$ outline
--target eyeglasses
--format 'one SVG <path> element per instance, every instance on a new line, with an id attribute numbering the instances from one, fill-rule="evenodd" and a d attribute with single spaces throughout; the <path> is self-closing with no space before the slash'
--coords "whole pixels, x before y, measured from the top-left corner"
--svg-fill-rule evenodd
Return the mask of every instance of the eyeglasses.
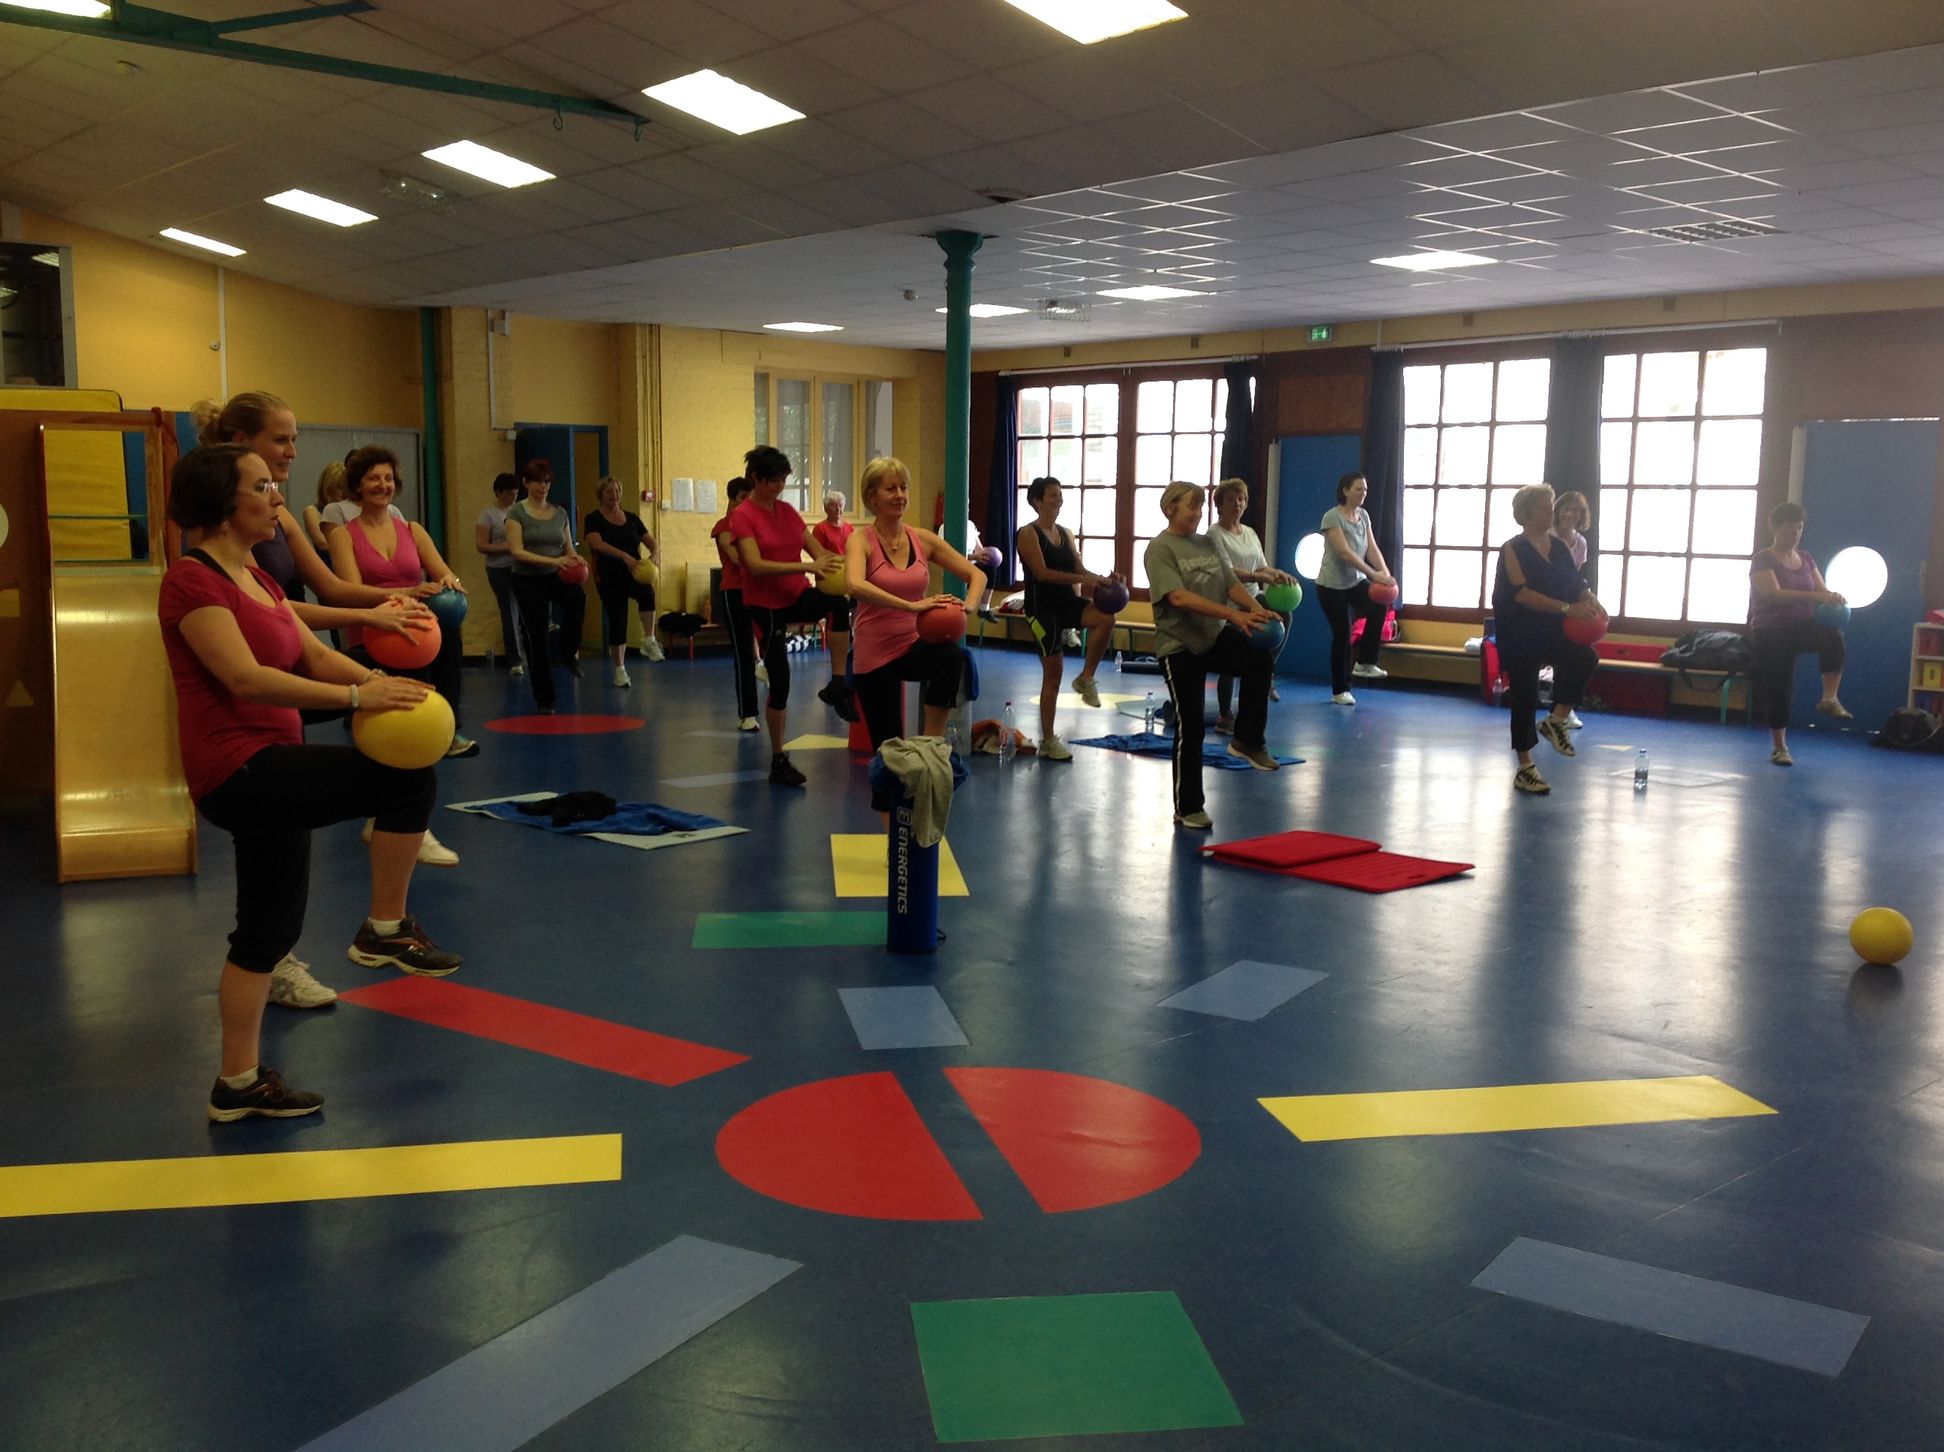
<path id="1" fill-rule="evenodd" d="M 275 486 L 273 481 L 266 479 L 254 483 L 250 486 L 257 494 L 267 494 L 273 491 Z"/>

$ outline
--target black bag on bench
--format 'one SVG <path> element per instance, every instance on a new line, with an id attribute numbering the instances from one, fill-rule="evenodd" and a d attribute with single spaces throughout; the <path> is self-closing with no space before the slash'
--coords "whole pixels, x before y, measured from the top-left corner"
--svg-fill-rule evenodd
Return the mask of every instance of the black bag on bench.
<path id="1" fill-rule="evenodd" d="M 1687 632 L 1661 655 L 1660 664 L 1681 671 L 1682 683 L 1692 689 L 1699 689 L 1686 673 L 1690 670 L 1746 675 L 1752 672 L 1754 663 L 1751 649 L 1745 637 L 1737 632 L 1717 629 L 1704 629 Z"/>

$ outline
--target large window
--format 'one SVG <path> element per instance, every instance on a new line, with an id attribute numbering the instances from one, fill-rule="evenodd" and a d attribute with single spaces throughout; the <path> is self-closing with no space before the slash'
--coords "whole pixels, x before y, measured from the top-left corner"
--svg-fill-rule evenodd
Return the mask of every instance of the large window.
<path id="1" fill-rule="evenodd" d="M 834 487 L 844 493 L 853 514 L 861 508 L 856 485 L 868 459 L 892 451 L 893 385 L 890 381 L 816 377 L 776 377 L 761 371 L 754 375 L 754 439 L 757 444 L 772 443 L 789 457 L 794 471 L 781 497 L 807 516 L 821 516 L 823 492 Z"/>
<path id="2" fill-rule="evenodd" d="M 1551 360 L 1541 357 L 1412 366 L 1404 369 L 1405 440 L 1404 467 L 1404 555 L 1401 578 L 1405 603 L 1471 611 L 1485 608 L 1490 594 L 1496 548 L 1519 531 L 1510 507 L 1517 488 L 1543 482 Z"/>
<path id="3" fill-rule="evenodd" d="M 1755 538 L 1766 349 L 1613 353 L 1605 359 L 1602 399 L 1601 486 L 1594 504 L 1600 550 L 1600 586 L 1606 605 L 1626 616 L 1659 620 L 1739 624 L 1747 617 L 1748 559 Z"/>
<path id="4" fill-rule="evenodd" d="M 1018 459 L 1017 517 L 1022 525 L 1035 515 L 1025 493 L 1033 478 L 1049 475 L 1062 481 L 1064 500 L 1060 521 L 1075 534 L 1084 566 L 1097 573 L 1125 572 L 1136 589 L 1146 589 L 1145 545 L 1166 527 L 1159 503 L 1166 486 L 1176 479 L 1208 487 L 1217 481 L 1227 407 L 1227 384 L 1214 369 L 1205 367 L 1163 377 L 1122 374 L 1113 378 L 1021 387 L 1017 405 Z"/>

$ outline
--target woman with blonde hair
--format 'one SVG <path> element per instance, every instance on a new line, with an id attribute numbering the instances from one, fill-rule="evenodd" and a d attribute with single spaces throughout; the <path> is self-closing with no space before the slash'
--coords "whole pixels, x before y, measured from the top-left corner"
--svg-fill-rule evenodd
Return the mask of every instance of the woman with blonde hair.
<path id="1" fill-rule="evenodd" d="M 1553 535 L 1567 545 L 1575 565 L 1584 578 L 1589 549 L 1589 543 L 1585 533 L 1591 522 L 1590 508 L 1586 495 L 1574 489 L 1559 493 L 1554 503 Z M 1584 723 L 1575 711 L 1569 711 L 1566 724 L 1570 730 L 1583 729 Z"/>
<path id="2" fill-rule="evenodd" d="M 323 511 L 331 505 L 344 499 L 346 493 L 345 472 L 342 461 L 333 460 L 320 472 L 314 504 L 305 506 L 302 518 L 305 532 L 321 556 L 327 553 L 329 548 L 323 521 Z"/>
<path id="3" fill-rule="evenodd" d="M 628 604 L 632 601 L 640 611 L 645 640 L 642 654 L 650 661 L 664 660 L 663 650 L 656 638 L 656 592 L 654 586 L 635 577 L 634 571 L 644 558 L 659 560 L 660 546 L 637 512 L 621 508 L 622 484 L 616 477 L 602 478 L 597 491 L 597 508 L 586 516 L 583 533 L 595 557 L 597 594 L 603 610 L 605 637 L 612 661 L 612 683 L 619 688 L 632 684 L 625 667 Z"/>

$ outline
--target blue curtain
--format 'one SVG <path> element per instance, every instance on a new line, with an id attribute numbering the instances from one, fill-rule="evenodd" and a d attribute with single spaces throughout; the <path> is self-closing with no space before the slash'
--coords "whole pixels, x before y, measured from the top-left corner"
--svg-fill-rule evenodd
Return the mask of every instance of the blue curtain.
<path id="1" fill-rule="evenodd" d="M 1403 580 L 1403 496 L 1404 410 L 1403 387 L 1404 354 L 1399 349 L 1373 351 L 1371 385 L 1363 443 L 1363 468 L 1370 492 L 1366 505 L 1379 546 L 1397 579 Z"/>
<path id="2" fill-rule="evenodd" d="M 1545 476 L 1556 492 L 1576 490 L 1586 495 L 1592 506 L 1599 501 L 1601 402 L 1605 349 L 1598 338 L 1556 338 L 1549 381 Z M 1590 587 L 1598 588 L 1599 520 L 1596 510 L 1587 528 L 1588 564 L 1585 573 Z"/>
<path id="3" fill-rule="evenodd" d="M 1252 513 L 1258 512 L 1267 502 L 1261 479 L 1252 478 L 1257 464 L 1256 431 L 1256 411 L 1251 383 L 1258 375 L 1258 361 L 1251 359 L 1232 361 L 1224 365 L 1223 375 L 1227 385 L 1225 434 L 1217 479 L 1242 478 L 1251 483 Z"/>
<path id="4" fill-rule="evenodd" d="M 994 435 L 984 517 L 980 532 L 987 544 L 999 549 L 1004 557 L 992 583 L 1002 585 L 1017 580 L 1015 539 L 1018 526 L 1016 517 L 1018 440 L 1017 435 L 1017 381 L 1001 375 L 996 386 Z"/>

